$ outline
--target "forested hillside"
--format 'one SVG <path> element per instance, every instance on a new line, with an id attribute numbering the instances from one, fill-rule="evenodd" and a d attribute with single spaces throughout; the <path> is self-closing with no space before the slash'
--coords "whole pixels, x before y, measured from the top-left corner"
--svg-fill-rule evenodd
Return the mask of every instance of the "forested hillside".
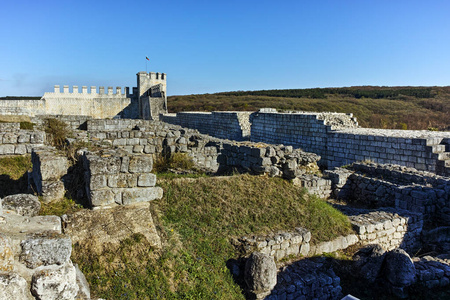
<path id="1" fill-rule="evenodd" d="M 271 107 L 286 111 L 330 111 L 348 113 L 353 113 L 357 118 L 361 126 L 365 127 L 395 129 L 450 130 L 450 87 L 384 87 L 365 86 L 361 87 L 276 90 L 246 91 L 227 92 L 212 94 L 177 96 L 168 97 L 168 104 L 169 112 L 226 110 L 249 111 L 257 110 L 264 107 Z"/>

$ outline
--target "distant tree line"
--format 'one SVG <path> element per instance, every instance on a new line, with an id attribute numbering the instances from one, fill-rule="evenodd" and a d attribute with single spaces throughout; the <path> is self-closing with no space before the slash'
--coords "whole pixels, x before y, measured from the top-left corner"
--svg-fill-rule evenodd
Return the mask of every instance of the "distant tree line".
<path id="1" fill-rule="evenodd" d="M 37 100 L 41 99 L 41 97 L 29 96 L 7 96 L 5 97 L 0 97 L 0 100 Z"/>
<path id="2" fill-rule="evenodd" d="M 356 99 L 364 98 L 381 99 L 393 99 L 398 98 L 401 96 L 408 96 L 418 98 L 431 98 L 435 96 L 431 87 L 421 88 L 423 87 L 412 88 L 393 88 L 371 87 L 363 87 L 361 88 L 322 88 L 300 89 L 267 90 L 251 91 L 242 91 L 218 93 L 218 94 L 223 95 L 243 96 L 247 95 L 260 96 L 300 98 L 322 99 L 327 98 L 328 95 L 338 95 L 357 98 Z"/>

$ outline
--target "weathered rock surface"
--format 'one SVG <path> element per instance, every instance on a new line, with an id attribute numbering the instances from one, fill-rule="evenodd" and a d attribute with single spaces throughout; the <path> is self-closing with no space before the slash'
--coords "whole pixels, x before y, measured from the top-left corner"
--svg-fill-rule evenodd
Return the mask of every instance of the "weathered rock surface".
<path id="1" fill-rule="evenodd" d="M 44 265 L 44 266 L 56 264 L 61 265 L 67 262 L 70 258 L 72 248 L 72 244 L 70 238 L 61 235 L 57 236 L 31 237 L 21 242 L 22 251 L 20 255 L 20 261 L 25 264 L 29 268 L 35 268 Z"/>
<path id="2" fill-rule="evenodd" d="M 355 254 L 353 258 L 355 261 L 355 270 L 357 270 L 360 275 L 371 283 L 375 282 L 375 281 L 379 275 L 385 256 L 385 251 L 380 245 L 376 244 L 377 245 L 369 245 L 361 249 Z"/>
<path id="3" fill-rule="evenodd" d="M 76 270 L 70 261 L 64 265 L 59 267 L 45 268 L 36 272 L 32 277 L 31 290 L 32 294 L 38 299 L 43 300 L 73 300 L 78 292 L 78 286 L 76 280 Z"/>
<path id="4" fill-rule="evenodd" d="M 269 293 L 275 286 L 277 282 L 277 268 L 273 257 L 269 256 L 269 255 L 257 252 L 253 252 L 247 261 L 245 267 L 245 281 L 250 291 L 258 295 Z"/>
<path id="5" fill-rule="evenodd" d="M 76 297 L 76 299 L 80 299 L 84 300 L 86 299 L 90 299 L 90 290 L 89 285 L 84 275 L 79 268 L 77 264 L 74 264 L 74 265 L 76 272 L 76 281 L 79 288 L 78 293 Z"/>
<path id="6" fill-rule="evenodd" d="M 70 215 L 64 216 L 64 233 L 71 237 L 73 243 L 90 244 L 90 249 L 100 254 L 105 247 L 118 246 L 121 241 L 129 237 L 133 234 L 139 233 L 145 236 L 152 246 L 156 248 L 161 248 L 161 241 L 157 233 L 149 207 L 149 203 L 140 203 L 128 206 L 118 206 L 110 209 L 88 210 L 82 210 Z"/>
<path id="7" fill-rule="evenodd" d="M 25 216 L 33 216 L 37 215 L 41 207 L 38 197 L 30 194 L 18 194 L 14 195 L 6 196 L 2 201 L 2 205 L 4 210 L 10 210 L 15 212 L 20 215 Z"/>
<path id="8" fill-rule="evenodd" d="M 10 238 L 3 234 L 0 234 L 0 272 L 8 271 L 12 271 L 14 268 L 14 254 L 11 246 L 11 242 Z"/>
<path id="9" fill-rule="evenodd" d="M 385 263 L 385 270 L 386 279 L 392 284 L 396 286 L 408 286 L 416 282 L 416 272 L 414 264 L 410 257 L 404 250 L 400 249 L 397 249 L 390 251 L 386 254 Z"/>
<path id="10" fill-rule="evenodd" d="M 0 299 L 12 299 L 10 300 L 17 299 L 32 299 L 29 293 L 28 289 L 28 285 L 25 279 L 19 275 L 12 273 L 7 274 L 0 274 Z"/>

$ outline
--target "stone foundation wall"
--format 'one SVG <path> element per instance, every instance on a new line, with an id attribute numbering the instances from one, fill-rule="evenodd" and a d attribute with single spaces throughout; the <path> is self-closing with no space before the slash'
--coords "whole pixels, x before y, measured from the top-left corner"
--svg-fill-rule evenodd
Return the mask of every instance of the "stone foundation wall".
<path id="1" fill-rule="evenodd" d="M 89 139 L 98 145 L 118 147 L 130 153 L 160 154 L 185 153 L 191 157 L 198 168 L 210 172 L 235 168 L 258 174 L 267 173 L 273 176 L 281 176 L 288 179 L 292 179 L 302 174 L 308 170 L 317 170 L 316 162 L 321 158 L 316 154 L 304 152 L 291 146 L 275 145 L 269 145 L 261 143 L 237 142 L 215 138 L 207 135 L 201 134 L 196 130 L 188 129 L 162 122 L 152 122 L 140 120 L 90 120 L 88 124 Z"/>
<path id="2" fill-rule="evenodd" d="M 416 275 L 417 281 L 429 289 L 448 286 L 450 283 L 450 265 L 448 260 L 445 261 L 434 257 L 426 256 L 422 258 L 413 258 L 414 265 L 416 270 Z"/>
<path id="3" fill-rule="evenodd" d="M 343 207 L 338 207 L 348 216 L 356 234 L 352 234 L 335 238 L 334 240 L 311 244 L 311 233 L 306 229 L 298 227 L 293 231 L 280 232 L 263 236 L 245 236 L 235 242 L 235 246 L 248 255 L 255 251 L 263 253 L 274 257 L 275 261 L 279 261 L 287 257 L 320 255 L 324 253 L 330 253 L 341 250 L 358 243 L 361 245 L 378 244 L 382 246 L 385 250 L 391 250 L 399 247 L 408 251 L 413 251 L 419 248 L 421 244 L 420 237 L 423 225 L 423 214 L 389 208 L 381 208 L 377 211 L 373 211 L 365 209 L 350 209 Z"/>
<path id="4" fill-rule="evenodd" d="M 159 120 L 172 124 L 174 124 L 189 128 L 196 129 L 201 133 L 210 135 L 218 138 L 235 140 L 237 141 L 248 140 L 250 135 L 250 121 L 249 121 L 251 112 L 182 112 L 175 114 L 166 114 L 161 116 Z"/>
<path id="5" fill-rule="evenodd" d="M 300 299 L 304 300 L 311 299 L 342 299 L 342 288 L 340 284 L 340 279 L 331 268 L 327 267 L 319 260 L 315 261 L 311 260 L 301 260 L 283 268 L 277 275 L 277 283 L 269 295 L 265 299 L 269 300 L 286 299 Z"/>
<path id="6" fill-rule="evenodd" d="M 37 126 L 42 127 L 46 118 L 54 118 L 59 120 L 67 124 L 69 128 L 73 129 L 74 130 L 79 129 L 86 130 L 87 128 L 87 122 L 88 120 L 92 120 L 92 116 L 86 116 L 80 115 L 82 116 L 74 115 L 39 115 L 33 118 L 32 117 L 32 122 L 36 124 Z"/>
<path id="7" fill-rule="evenodd" d="M 338 167 L 358 161 L 370 160 L 378 163 L 391 164 L 396 164 L 445 175 L 450 174 L 450 132 L 438 132 L 357 128 L 357 122 L 350 115 L 331 113 L 286 113 L 266 112 L 262 111 L 251 115 L 251 141 L 290 145 L 307 151 L 316 153 L 322 157 L 321 164 L 329 168 Z"/>
<path id="8" fill-rule="evenodd" d="M 20 130 L 19 123 L 3 123 L 1 128 L 0 135 L 0 155 L 21 155 L 31 153 L 34 146 L 35 147 L 42 146 L 46 140 L 45 133 L 41 131 Z"/>
<path id="9" fill-rule="evenodd" d="M 119 151 L 103 151 L 99 152 L 87 152 L 82 155 L 80 159 L 84 170 L 86 193 L 91 206 L 94 207 L 104 206 L 126 205 L 138 202 L 150 201 L 156 199 L 160 199 L 163 193 L 162 188 L 156 186 L 156 175 L 152 174 L 153 162 L 151 155 L 141 154 L 132 155 Z"/>
<path id="10" fill-rule="evenodd" d="M 406 209 L 410 211 L 422 213 L 426 219 L 438 221 L 444 224 L 450 224 L 450 179 L 428 172 L 418 171 L 414 169 L 396 165 L 385 165 L 370 163 L 365 164 L 357 163 L 347 169 L 337 169 L 330 171 L 326 171 L 325 174 L 333 182 L 334 196 L 341 199 L 359 202 L 374 207 L 389 206 L 401 209 Z"/>

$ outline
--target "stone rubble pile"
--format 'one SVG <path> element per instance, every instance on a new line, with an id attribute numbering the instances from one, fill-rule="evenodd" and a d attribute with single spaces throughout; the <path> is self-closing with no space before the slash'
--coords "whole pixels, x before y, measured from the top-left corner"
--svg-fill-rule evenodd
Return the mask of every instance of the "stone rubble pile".
<path id="1" fill-rule="evenodd" d="M 310 250 L 310 245 L 311 235 L 310 231 L 300 227 L 291 232 L 281 232 L 265 236 L 245 236 L 238 240 L 237 246 L 245 253 L 249 254 L 255 251 L 274 257 L 276 261 L 278 261 L 286 257 L 300 255 L 307 256 Z"/>
<path id="2" fill-rule="evenodd" d="M 40 202 L 36 196 L 24 194 L 6 196 L 4 200 L 5 206 L 0 200 L 0 299 L 65 299 L 69 300 L 80 299 L 90 299 L 89 287 L 86 285 L 79 287 L 80 282 L 86 283 L 84 276 L 78 268 L 70 259 L 72 244 L 70 238 L 62 234 L 61 219 L 56 216 L 37 216 L 40 206 Z"/>

